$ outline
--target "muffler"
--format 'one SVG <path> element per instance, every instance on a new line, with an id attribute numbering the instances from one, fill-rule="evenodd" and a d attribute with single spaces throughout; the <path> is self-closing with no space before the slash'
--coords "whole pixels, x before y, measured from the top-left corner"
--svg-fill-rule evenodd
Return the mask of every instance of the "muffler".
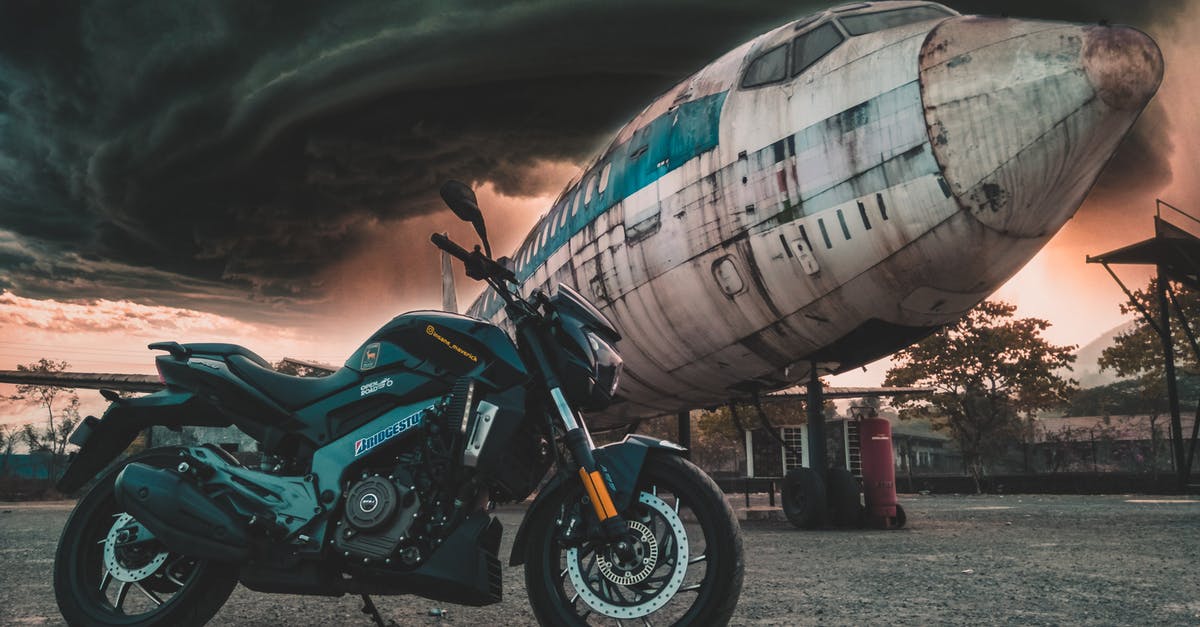
<path id="1" fill-rule="evenodd" d="M 235 562 L 244 560 L 249 554 L 249 540 L 246 525 L 236 515 L 226 511 L 180 474 L 139 463 L 132 463 L 125 467 L 116 478 L 115 493 L 118 503 L 148 529 L 169 549 L 182 554 L 220 561 Z"/>

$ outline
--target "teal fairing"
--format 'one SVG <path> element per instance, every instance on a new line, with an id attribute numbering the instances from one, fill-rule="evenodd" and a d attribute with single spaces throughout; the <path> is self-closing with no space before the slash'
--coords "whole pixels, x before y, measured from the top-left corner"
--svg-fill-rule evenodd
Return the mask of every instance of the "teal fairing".
<path id="1" fill-rule="evenodd" d="M 548 300 L 556 321 L 554 351 L 555 363 L 562 375 L 564 393 L 571 403 L 584 412 L 601 411 L 611 404 L 618 388 L 623 362 L 613 345 L 621 339 L 613 324 L 597 309 L 568 286 L 560 285 L 556 294 Z"/>

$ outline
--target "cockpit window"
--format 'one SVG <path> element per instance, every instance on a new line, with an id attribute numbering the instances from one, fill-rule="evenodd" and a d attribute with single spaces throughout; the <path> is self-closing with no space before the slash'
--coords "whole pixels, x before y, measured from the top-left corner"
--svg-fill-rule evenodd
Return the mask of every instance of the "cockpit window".
<path id="1" fill-rule="evenodd" d="M 828 22 L 796 38 L 793 42 L 793 75 L 799 74 L 815 63 L 835 48 L 843 41 L 844 37 L 833 22 Z"/>
<path id="2" fill-rule="evenodd" d="M 913 23 L 949 17 L 952 13 L 943 8 L 934 6 L 919 6 L 914 7 L 839 17 L 840 20 L 850 35 L 856 36 L 897 27 Z"/>
<path id="3" fill-rule="evenodd" d="M 781 81 L 787 76 L 787 44 L 783 44 L 763 53 L 750 64 L 744 76 L 741 84 L 743 88 L 755 87 Z"/>

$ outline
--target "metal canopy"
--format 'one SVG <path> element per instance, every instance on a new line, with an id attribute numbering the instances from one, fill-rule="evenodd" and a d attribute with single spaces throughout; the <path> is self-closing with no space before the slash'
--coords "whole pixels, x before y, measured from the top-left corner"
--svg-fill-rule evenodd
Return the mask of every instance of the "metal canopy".
<path id="1" fill-rule="evenodd" d="M 1156 215 L 1154 219 L 1155 227 L 1155 237 L 1102 254 L 1087 257 L 1087 262 L 1108 265 L 1158 265 L 1169 279 L 1184 284 L 1193 289 L 1200 289 L 1200 239 Z"/>

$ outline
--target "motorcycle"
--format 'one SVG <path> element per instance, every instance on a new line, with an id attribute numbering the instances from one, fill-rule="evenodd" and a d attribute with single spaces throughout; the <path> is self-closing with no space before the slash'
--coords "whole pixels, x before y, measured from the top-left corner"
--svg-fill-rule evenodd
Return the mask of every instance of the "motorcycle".
<path id="1" fill-rule="evenodd" d="M 255 353 L 237 345 L 156 343 L 156 365 L 165 390 L 129 399 L 102 390 L 110 405 L 101 418 L 87 417 L 69 439 L 79 447 L 57 487 L 67 493 L 100 476 L 71 513 L 58 543 L 53 582 L 62 616 L 72 625 L 202 625 L 216 614 L 238 583 L 259 592 L 362 597 L 365 611 L 377 625 L 385 625 L 370 596 L 409 594 L 476 607 L 501 601 L 500 522 L 492 512 L 496 503 L 519 502 L 537 492 L 517 531 L 508 564 L 523 567 L 532 612 L 543 625 L 568 625 L 635 620 L 647 624 L 722 624 L 729 620 L 741 591 L 743 568 L 741 530 L 721 490 L 673 443 L 634 434 L 608 446 L 595 447 L 584 417 L 613 403 L 622 368 L 616 329 L 597 308 L 568 286 L 523 297 L 507 259 L 493 260 L 482 213 L 469 186 L 452 180 L 440 192 L 456 216 L 473 225 L 484 247 L 468 251 L 439 233 L 430 241 L 463 263 L 468 277 L 486 283 L 503 301 L 509 333 L 491 322 L 446 312 L 420 311 L 402 314 L 380 328 L 331 376 L 304 379 L 279 373 Z M 264 461 L 252 468 L 213 444 L 154 448 L 114 463 L 146 427 L 235 426 L 256 440 Z"/>

